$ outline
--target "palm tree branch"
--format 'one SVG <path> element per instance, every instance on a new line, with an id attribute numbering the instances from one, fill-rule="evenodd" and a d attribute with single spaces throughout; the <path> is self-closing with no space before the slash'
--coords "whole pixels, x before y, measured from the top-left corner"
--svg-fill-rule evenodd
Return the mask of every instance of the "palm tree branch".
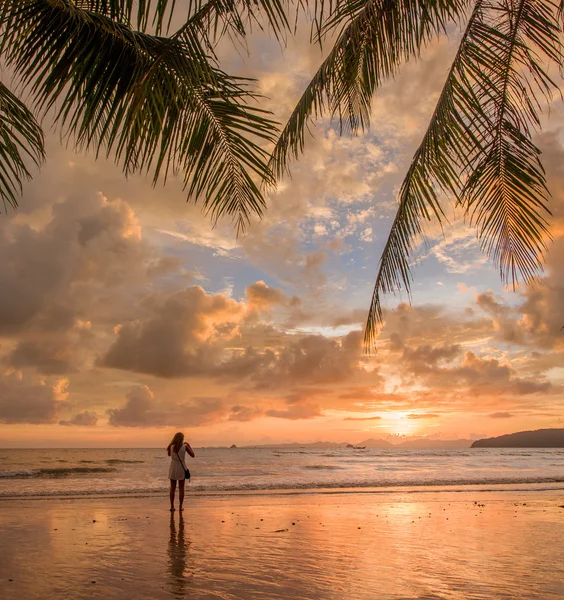
<path id="1" fill-rule="evenodd" d="M 0 82 L 0 196 L 5 210 L 8 204 L 14 208 L 18 205 L 17 199 L 22 190 L 23 180 L 31 178 L 28 166 L 29 161 L 37 167 L 43 162 L 45 155 L 43 133 L 33 114 L 4 84 Z"/>
<path id="2" fill-rule="evenodd" d="M 461 199 L 478 231 L 478 235 L 482 248 L 496 263 L 504 282 L 510 282 L 514 287 L 521 278 L 528 282 L 542 271 L 542 258 L 549 235 L 547 219 L 549 195 L 544 172 L 539 157 L 541 152 L 531 140 L 532 131 L 540 126 L 539 103 L 534 98 L 535 89 L 549 98 L 554 84 L 543 64 L 550 61 L 562 66 L 562 52 L 556 5 L 535 0 L 505 1 L 500 16 L 504 21 L 496 27 L 506 29 L 505 53 L 500 56 L 494 72 L 498 96 L 490 99 L 493 137 L 488 151 L 481 159 L 464 186 Z"/>
<path id="3" fill-rule="evenodd" d="M 170 170 L 175 173 L 183 172 L 184 184 L 190 195 L 202 196 L 205 207 L 214 215 L 230 214 L 240 229 L 253 213 L 262 214 L 265 202 L 253 176 L 272 182 L 273 178 L 267 164 L 267 156 L 259 143 L 271 143 L 276 129 L 269 113 L 253 106 L 257 96 L 251 91 L 252 80 L 233 77 L 220 70 L 202 48 L 196 34 L 177 39 L 165 38 L 136 31 L 103 15 L 81 9 L 68 0 L 28 0 L 23 4 L 12 1 L 13 9 L 4 26 L 5 56 L 32 94 L 38 107 L 44 111 L 53 109 L 67 139 L 74 135 L 77 145 L 114 155 L 126 173 L 153 170 L 154 183 Z M 204 148 L 214 155 L 215 167 L 202 158 Z M 224 185 L 217 185 L 218 172 L 228 179 Z"/>
<path id="4" fill-rule="evenodd" d="M 475 30 L 479 26 L 482 12 L 482 1 L 479 0 L 474 7 L 458 47 L 457 52 L 424 136 L 414 155 L 401 187 L 399 195 L 399 205 L 381 256 L 364 334 L 364 344 L 367 349 L 373 349 L 379 326 L 383 321 L 382 296 L 388 293 L 395 293 L 404 286 L 409 295 L 412 277 L 409 260 L 416 238 L 422 234 L 421 219 L 429 221 L 433 215 L 441 223 L 444 214 L 438 195 L 438 190 L 457 193 L 459 178 L 459 169 L 468 159 L 471 143 L 478 143 L 475 137 L 465 141 L 463 123 L 470 108 L 468 104 L 476 101 L 473 95 L 462 94 L 463 84 L 460 79 Z M 450 151 L 454 152 L 455 161 L 451 162 L 453 156 Z"/>
<path id="5" fill-rule="evenodd" d="M 381 258 L 365 332 L 365 346 L 372 348 L 383 317 L 381 298 L 383 294 L 396 291 L 403 286 L 409 293 L 411 278 L 409 260 L 415 237 L 421 235 L 420 219 L 430 219 L 426 206 L 440 223 L 443 217 L 438 198 L 439 192 L 454 196 L 471 215 L 471 222 L 477 225 L 482 248 L 496 260 L 502 274 L 509 273 L 513 279 L 519 270 L 528 280 L 539 267 L 539 253 L 544 246 L 543 238 L 547 235 L 546 222 L 538 211 L 546 211 L 547 192 L 537 150 L 530 140 L 529 126 L 538 125 L 537 104 L 530 97 L 534 85 L 542 93 L 549 96 L 553 82 L 537 60 L 536 52 L 561 65 L 561 51 L 556 27 L 545 7 L 530 17 L 523 28 L 529 37 L 527 42 L 517 40 L 518 27 L 506 32 L 495 17 L 497 8 L 494 3 L 485 0 L 476 4 L 425 136 L 415 155 L 400 192 L 400 204 Z M 490 195 L 498 183 L 500 187 L 495 196 Z M 497 172 L 490 163 L 497 157 Z M 508 125 L 507 111 L 511 107 L 511 119 Z M 500 165 L 500 156 L 506 163 Z M 527 84 L 526 76 L 533 80 Z"/>
<path id="6" fill-rule="evenodd" d="M 433 36 L 444 31 L 448 23 L 456 19 L 463 13 L 468 0 L 450 0 L 446 2 L 429 2 L 421 0 L 344 0 L 339 2 L 320 27 L 319 43 L 328 32 L 341 28 L 337 41 L 305 89 L 288 120 L 272 153 L 271 166 L 279 177 L 287 172 L 290 160 L 299 156 L 303 151 L 306 133 L 312 120 L 329 111 L 332 118 L 337 115 L 341 131 L 346 130 L 354 134 L 368 126 L 371 99 L 376 89 L 398 70 L 399 66 L 411 58 L 418 56 L 421 49 Z"/>

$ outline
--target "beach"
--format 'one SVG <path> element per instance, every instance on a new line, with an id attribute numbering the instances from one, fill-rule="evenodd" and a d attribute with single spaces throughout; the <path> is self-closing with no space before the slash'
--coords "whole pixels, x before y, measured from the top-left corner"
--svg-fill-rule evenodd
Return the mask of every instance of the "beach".
<path id="1" fill-rule="evenodd" d="M 32 598 L 243 599 L 362 599 L 401 600 L 523 598 L 564 598 L 564 495 L 561 490 L 500 491 L 410 491 L 335 490 L 268 493 L 188 494 L 184 512 L 169 513 L 166 495 L 122 497 L 20 498 L 0 499 L 0 597 L 4 600 Z"/>

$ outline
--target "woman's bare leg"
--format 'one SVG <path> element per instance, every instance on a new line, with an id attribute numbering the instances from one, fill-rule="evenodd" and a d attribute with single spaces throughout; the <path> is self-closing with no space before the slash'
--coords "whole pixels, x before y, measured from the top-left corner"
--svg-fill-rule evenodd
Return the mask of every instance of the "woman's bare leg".
<path id="1" fill-rule="evenodd" d="M 170 510 L 172 511 L 176 510 L 174 508 L 174 502 L 176 487 L 177 481 L 171 479 L 170 482 L 170 504 L 171 506 Z"/>
<path id="2" fill-rule="evenodd" d="M 183 505 L 185 490 L 185 480 L 179 480 L 178 485 L 179 483 L 179 510 L 182 511 L 183 509 Z"/>

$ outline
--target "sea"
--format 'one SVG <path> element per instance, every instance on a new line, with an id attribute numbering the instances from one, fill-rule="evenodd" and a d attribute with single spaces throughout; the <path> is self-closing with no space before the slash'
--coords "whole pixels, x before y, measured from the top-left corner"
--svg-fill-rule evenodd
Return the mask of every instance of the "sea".
<path id="1" fill-rule="evenodd" d="M 191 494 L 335 493 L 354 490 L 369 493 L 399 491 L 403 492 L 491 490 L 564 490 L 564 449 L 373 449 L 290 447 L 256 447 L 252 448 L 195 448 L 196 458 L 187 460 L 192 476 L 188 489 Z M 170 459 L 162 448 L 132 449 L 90 449 L 0 449 L 0 498 L 151 495 L 164 493 L 168 488 L 167 474 Z"/>

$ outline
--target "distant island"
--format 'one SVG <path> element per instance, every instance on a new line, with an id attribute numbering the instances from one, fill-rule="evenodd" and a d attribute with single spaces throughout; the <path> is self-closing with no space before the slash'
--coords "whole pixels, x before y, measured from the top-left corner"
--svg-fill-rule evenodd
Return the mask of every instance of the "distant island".
<path id="1" fill-rule="evenodd" d="M 423 439 L 405 440 L 394 443 L 387 440 L 374 438 L 369 438 L 356 444 L 352 444 L 348 442 L 336 442 L 320 441 L 308 443 L 291 443 L 269 444 L 261 444 L 245 446 L 247 448 L 286 448 L 290 449 L 303 448 L 321 449 L 342 448 L 353 450 L 376 449 L 417 449 L 440 448 L 470 448 L 472 441 L 468 439 L 445 440 L 431 439 Z"/>
<path id="2" fill-rule="evenodd" d="M 564 428 L 553 429 L 543 429 L 531 431 L 526 431 L 490 438 L 478 440 L 472 443 L 472 448 L 564 448 Z"/>

